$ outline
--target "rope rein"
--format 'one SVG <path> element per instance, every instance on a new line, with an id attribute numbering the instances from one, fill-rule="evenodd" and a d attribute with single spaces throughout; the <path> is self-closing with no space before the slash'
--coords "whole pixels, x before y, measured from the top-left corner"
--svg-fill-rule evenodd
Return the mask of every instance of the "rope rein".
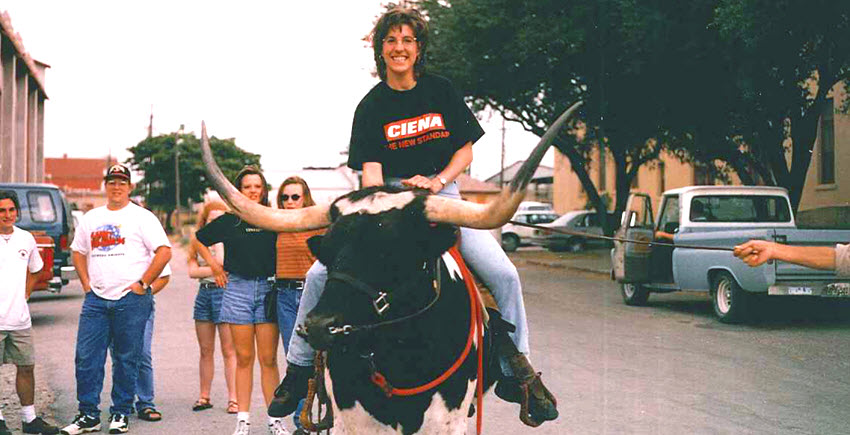
<path id="1" fill-rule="evenodd" d="M 530 224 L 511 220 L 509 223 L 519 226 L 542 230 L 566 235 L 579 236 L 583 238 L 613 241 L 653 246 L 663 246 L 679 248 L 708 250 L 734 252 L 734 248 L 711 246 L 680 244 L 661 242 L 628 239 L 617 237 L 605 236 L 585 233 L 576 231 L 566 230 L 534 224 Z"/>

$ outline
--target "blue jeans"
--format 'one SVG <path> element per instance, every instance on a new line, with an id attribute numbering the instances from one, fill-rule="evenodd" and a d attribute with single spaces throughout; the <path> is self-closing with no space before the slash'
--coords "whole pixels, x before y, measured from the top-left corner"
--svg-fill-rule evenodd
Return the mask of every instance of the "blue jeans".
<path id="1" fill-rule="evenodd" d="M 92 291 L 86 294 L 80 315 L 76 347 L 75 368 L 79 409 L 81 413 L 99 418 L 100 414 L 99 406 L 104 377 L 107 350 L 111 349 L 113 372 L 110 413 L 129 415 L 132 411 L 138 373 L 140 356 L 143 346 L 145 325 L 151 315 L 152 303 L 152 296 L 149 291 L 144 296 L 130 292 L 121 299 L 114 301 L 101 298 Z"/>
<path id="2" fill-rule="evenodd" d="M 241 324 L 248 325 L 262 323 L 270 323 L 270 320 L 265 318 L 264 305 L 264 299 L 267 293 L 272 290 L 272 286 L 266 277 L 245 277 L 231 272 L 228 277 L 228 282 L 222 298 L 220 317 L 221 323 Z"/>
<path id="3" fill-rule="evenodd" d="M 288 352 L 290 340 L 296 323 L 296 318 L 302 294 L 302 290 L 295 290 L 287 288 L 277 288 L 278 294 L 277 304 L 278 326 L 283 342 L 285 355 Z"/>
<path id="4" fill-rule="evenodd" d="M 147 408 L 155 408 L 154 402 L 154 381 L 151 350 L 154 324 L 155 310 L 155 303 L 152 298 L 151 311 L 145 325 L 143 346 L 139 361 L 139 371 L 136 383 L 136 399 L 135 408 L 137 412 Z"/>
<path id="5" fill-rule="evenodd" d="M 461 238 L 460 251 L 468 266 L 475 271 L 494 296 L 504 319 L 516 326 L 516 332 L 509 335 L 521 353 L 529 354 L 529 344 L 526 314 L 518 272 L 497 241 L 488 231 L 461 227 Z M 295 324 L 303 324 L 307 315 L 318 303 L 327 280 L 327 268 L 317 260 L 307 273 L 305 286 Z M 287 361 L 302 366 L 311 366 L 316 353 L 304 339 L 295 334 L 290 339 Z M 457 183 L 451 182 L 438 194 L 445 196 L 460 199 Z M 505 361 L 502 361 L 502 371 L 509 375 L 510 371 Z M 398 180 L 388 180 L 386 184 L 397 184 Z"/>

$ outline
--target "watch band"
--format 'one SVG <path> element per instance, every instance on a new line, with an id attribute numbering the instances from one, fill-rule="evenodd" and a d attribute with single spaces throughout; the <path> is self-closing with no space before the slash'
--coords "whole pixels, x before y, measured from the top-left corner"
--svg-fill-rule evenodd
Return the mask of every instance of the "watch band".
<path id="1" fill-rule="evenodd" d="M 140 278 L 137 282 L 140 284 L 143 290 L 147 290 L 149 287 L 149 285 L 145 284 Z"/>
<path id="2" fill-rule="evenodd" d="M 448 182 L 446 178 L 442 177 L 438 177 L 438 179 L 444 187 Z"/>

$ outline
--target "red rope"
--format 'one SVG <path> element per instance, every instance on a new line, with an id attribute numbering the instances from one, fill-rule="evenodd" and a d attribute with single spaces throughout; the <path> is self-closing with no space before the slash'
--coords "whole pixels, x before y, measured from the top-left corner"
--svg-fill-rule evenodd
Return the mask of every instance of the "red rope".
<path id="1" fill-rule="evenodd" d="M 438 377 L 430 382 L 421 386 L 413 388 L 398 388 L 392 387 L 383 375 L 378 372 L 372 373 L 371 380 L 386 393 L 387 397 L 416 395 L 429 390 L 441 384 L 458 370 L 469 355 L 475 336 L 478 340 L 477 351 L 478 356 L 476 393 L 477 397 L 477 433 L 481 435 L 483 407 L 483 314 L 477 295 L 477 289 L 471 273 L 464 263 L 460 254 L 456 247 L 451 247 L 449 252 L 461 270 L 461 274 L 465 282 L 470 300 L 470 327 L 466 344 L 464 349 L 460 356 L 448 370 Z"/>

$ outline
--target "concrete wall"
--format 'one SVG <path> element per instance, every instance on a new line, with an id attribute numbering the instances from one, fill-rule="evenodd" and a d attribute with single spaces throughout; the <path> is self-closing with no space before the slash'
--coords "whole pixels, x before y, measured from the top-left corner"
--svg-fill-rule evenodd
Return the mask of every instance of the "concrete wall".
<path id="1" fill-rule="evenodd" d="M 0 17 L 0 182 L 42 182 L 44 178 L 44 127 L 44 103 L 47 97 L 44 91 L 43 78 L 46 64 L 34 61 L 24 49 L 19 36 L 13 31 L 8 14 L 2 13 Z"/>

